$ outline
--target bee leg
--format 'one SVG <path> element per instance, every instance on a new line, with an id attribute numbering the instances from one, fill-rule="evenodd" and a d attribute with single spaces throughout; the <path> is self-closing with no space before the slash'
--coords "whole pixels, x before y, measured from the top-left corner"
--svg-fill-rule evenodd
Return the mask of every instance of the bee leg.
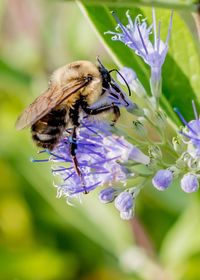
<path id="1" fill-rule="evenodd" d="M 117 123 L 117 121 L 120 116 L 120 111 L 118 106 L 114 105 L 114 103 L 113 103 L 109 105 L 105 105 L 98 108 L 93 109 L 89 108 L 86 106 L 82 106 L 82 107 L 86 114 L 91 115 L 96 115 L 100 114 L 104 112 L 111 111 L 113 111 L 114 115 L 113 124 L 113 126 L 116 121 Z"/>
<path id="2" fill-rule="evenodd" d="M 71 154 L 74 167 L 77 174 L 80 178 L 82 185 L 85 190 L 84 193 L 87 194 L 89 193 L 86 190 L 86 188 L 83 178 L 79 164 L 76 156 L 77 150 L 77 145 L 76 132 L 77 126 L 75 126 L 73 127 L 72 136 L 70 151 Z"/>

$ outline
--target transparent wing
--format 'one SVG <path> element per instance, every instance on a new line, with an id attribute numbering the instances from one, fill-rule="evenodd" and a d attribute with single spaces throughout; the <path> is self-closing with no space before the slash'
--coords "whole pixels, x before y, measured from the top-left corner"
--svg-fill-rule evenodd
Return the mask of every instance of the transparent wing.
<path id="1" fill-rule="evenodd" d="M 87 79 L 84 79 L 80 80 L 76 80 L 72 82 L 67 84 L 67 85 L 60 89 L 52 88 L 51 86 L 46 90 L 31 104 L 21 113 L 16 122 L 15 127 L 16 130 L 21 130 L 26 128 L 32 125 L 40 119 L 47 114 L 54 108 L 60 104 L 65 100 L 82 88 L 88 84 L 88 80 Z"/>

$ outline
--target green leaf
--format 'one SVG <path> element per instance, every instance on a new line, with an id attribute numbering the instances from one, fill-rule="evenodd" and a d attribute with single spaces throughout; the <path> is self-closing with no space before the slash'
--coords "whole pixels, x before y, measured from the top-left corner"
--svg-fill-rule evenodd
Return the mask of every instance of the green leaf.
<path id="1" fill-rule="evenodd" d="M 135 1 L 129 0 L 82 0 L 83 3 L 89 5 L 95 6 L 104 5 L 110 6 L 111 5 L 115 5 L 115 7 L 122 7 L 127 6 L 131 7 L 140 6 L 150 6 L 175 9 L 184 10 L 197 11 L 198 7 L 198 0 L 147 0 L 133 0 Z M 67 1 L 72 1 L 70 0 L 64 0 Z"/>
<path id="2" fill-rule="evenodd" d="M 163 75 L 163 94 L 161 98 L 161 105 L 173 122 L 178 125 L 180 122 L 173 110 L 173 107 L 178 107 L 187 120 L 193 119 L 193 112 L 191 102 L 193 99 L 198 106 L 198 98 L 200 94 L 199 90 L 200 86 L 200 81 L 198 78 L 200 74 L 200 69 L 199 56 L 192 36 L 188 28 L 183 20 L 178 13 L 174 13 L 173 23 L 168 54 L 162 70 Z M 145 7 L 137 7 L 133 8 L 129 6 L 120 7 L 111 5 L 107 6 L 101 5 L 97 6 L 90 3 L 82 2 L 79 5 L 92 24 L 99 37 L 119 67 L 124 66 L 132 67 L 136 72 L 140 80 L 148 92 L 150 91 L 149 87 L 150 69 L 133 51 L 119 41 L 112 41 L 109 34 L 104 35 L 104 32 L 110 30 L 114 31 L 117 24 L 114 18 L 109 12 L 113 9 L 123 24 L 127 24 L 127 19 L 125 14 L 128 9 L 133 20 L 138 14 L 143 14 L 144 18 L 148 18 L 148 23 L 152 23 L 152 12 L 151 8 Z M 162 21 L 161 32 L 161 38 L 165 41 L 169 25 L 170 15 L 171 11 L 162 9 L 156 9 L 156 17 Z M 188 107 L 184 105 L 188 103 Z"/>
<path id="3" fill-rule="evenodd" d="M 195 194 L 193 194 L 191 200 L 186 209 L 175 224 L 171 229 L 166 236 L 161 249 L 160 254 L 162 260 L 170 267 L 175 267 L 185 261 L 191 256 L 199 252 L 200 248 L 200 208 L 199 201 L 195 199 Z"/>

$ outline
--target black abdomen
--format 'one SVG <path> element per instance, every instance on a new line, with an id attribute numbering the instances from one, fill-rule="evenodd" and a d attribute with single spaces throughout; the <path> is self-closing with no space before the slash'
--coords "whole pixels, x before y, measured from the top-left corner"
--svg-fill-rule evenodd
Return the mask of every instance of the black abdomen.
<path id="1" fill-rule="evenodd" d="M 48 114 L 34 124 L 31 128 L 32 137 L 34 141 L 35 141 L 37 146 L 42 147 L 46 149 L 53 150 L 53 149 L 58 142 L 66 126 L 66 110 L 64 109 L 60 109 L 58 110 L 53 110 Z"/>

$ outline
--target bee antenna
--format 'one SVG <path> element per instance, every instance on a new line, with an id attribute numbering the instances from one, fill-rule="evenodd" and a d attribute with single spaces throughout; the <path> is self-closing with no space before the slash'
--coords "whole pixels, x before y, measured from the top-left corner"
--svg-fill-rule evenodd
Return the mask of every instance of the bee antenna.
<path id="1" fill-rule="evenodd" d="M 116 69 L 113 69 L 108 72 L 110 73 L 114 71 L 116 71 L 124 81 L 127 87 L 129 92 L 129 96 L 131 96 L 131 91 L 127 81 L 126 80 L 120 72 Z"/>
<path id="2" fill-rule="evenodd" d="M 105 69 L 105 68 L 101 62 L 99 58 L 99 56 L 97 56 L 96 59 L 100 65 L 101 67 Z"/>

